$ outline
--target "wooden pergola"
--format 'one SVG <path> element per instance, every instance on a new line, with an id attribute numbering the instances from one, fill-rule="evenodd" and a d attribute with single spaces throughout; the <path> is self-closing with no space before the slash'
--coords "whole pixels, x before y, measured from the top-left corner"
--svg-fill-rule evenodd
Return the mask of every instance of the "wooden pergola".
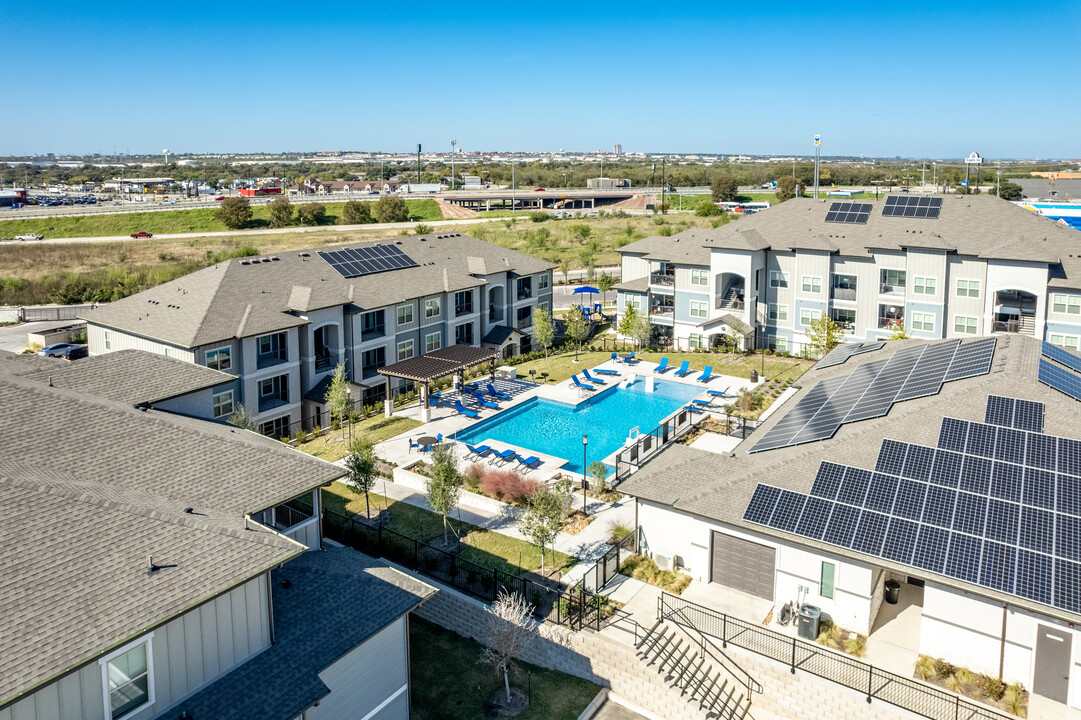
<path id="1" fill-rule="evenodd" d="M 464 371 L 488 361 L 494 374 L 495 362 L 500 356 L 498 349 L 486 348 L 464 345 L 452 345 L 426 354 L 398 362 L 378 369 L 386 379 L 385 416 L 390 417 L 393 413 L 393 401 L 391 391 L 391 378 L 398 378 L 414 381 L 420 385 L 421 417 L 424 422 L 430 421 L 429 394 L 429 384 L 437 379 L 453 375 L 456 379 L 456 386 L 461 387 L 464 383 Z"/>

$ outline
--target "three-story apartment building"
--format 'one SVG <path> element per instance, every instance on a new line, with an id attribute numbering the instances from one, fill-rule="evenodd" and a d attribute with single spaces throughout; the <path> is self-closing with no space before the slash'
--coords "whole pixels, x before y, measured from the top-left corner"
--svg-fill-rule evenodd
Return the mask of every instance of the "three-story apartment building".
<path id="1" fill-rule="evenodd" d="M 223 419 L 241 403 L 254 416 L 262 434 L 283 437 L 302 420 L 311 424 L 327 424 L 324 396 L 335 367 L 342 363 L 355 387 L 354 399 L 368 403 L 385 400 L 386 389 L 378 368 L 453 344 L 494 345 L 508 355 L 527 350 L 534 308 L 551 308 L 553 264 L 456 233 L 404 237 L 334 249 L 300 251 L 231 260 L 85 313 L 92 356 L 132 347 L 178 358 L 237 376 L 237 384 L 214 399 Z"/>
<path id="2" fill-rule="evenodd" d="M 1081 259 L 1076 231 L 991 196 L 910 197 L 877 204 L 797 199 L 715 229 L 691 229 L 670 237 L 649 237 L 621 248 L 623 281 L 617 286 L 619 312 L 632 305 L 648 316 L 658 336 L 681 348 L 706 347 L 724 343 L 798 353 L 805 347 L 810 322 L 828 314 L 853 341 L 886 338 L 903 328 L 908 337 L 927 339 L 1017 333 L 1043 338 L 1062 347 L 1077 350 L 1081 341 Z"/>

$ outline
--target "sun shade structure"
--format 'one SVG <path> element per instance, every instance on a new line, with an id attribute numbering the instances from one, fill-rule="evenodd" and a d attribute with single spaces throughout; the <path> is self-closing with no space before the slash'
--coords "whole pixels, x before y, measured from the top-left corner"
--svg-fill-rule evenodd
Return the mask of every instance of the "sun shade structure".
<path id="1" fill-rule="evenodd" d="M 467 369 L 488 362 L 493 364 L 500 354 L 497 349 L 477 347 L 465 345 L 453 345 L 417 357 L 411 358 L 381 368 L 377 371 L 387 378 L 387 399 L 386 411 L 388 418 L 392 413 L 390 378 L 400 378 L 413 381 L 421 384 L 421 398 L 422 414 L 427 423 L 429 411 L 427 400 L 429 382 L 451 375 L 459 375 Z"/>

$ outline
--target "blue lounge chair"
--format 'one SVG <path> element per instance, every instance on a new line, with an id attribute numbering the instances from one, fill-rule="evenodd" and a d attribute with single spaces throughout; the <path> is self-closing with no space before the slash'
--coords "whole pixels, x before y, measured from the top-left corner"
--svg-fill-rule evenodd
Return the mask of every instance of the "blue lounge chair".
<path id="1" fill-rule="evenodd" d="M 475 411 L 470 410 L 466 408 L 462 405 L 461 401 L 455 400 L 454 404 L 456 412 L 461 415 L 471 418 L 478 418 L 479 414 Z"/>
<path id="2" fill-rule="evenodd" d="M 598 374 L 612 376 L 620 376 L 618 371 L 602 368 L 596 368 L 592 371 Z"/>
<path id="3" fill-rule="evenodd" d="M 485 400 L 483 396 L 479 390 L 474 395 L 474 397 L 479 404 L 484 407 L 494 409 L 499 409 L 499 405 L 495 403 Z"/>
<path id="4" fill-rule="evenodd" d="M 594 383 L 600 385 L 604 385 L 607 383 L 603 380 L 595 377 L 590 374 L 588 369 L 583 368 L 582 373 L 586 380 L 587 380 L 591 383 Z"/>
<path id="5" fill-rule="evenodd" d="M 477 447 L 468 444 L 464 444 L 468 451 L 467 456 L 466 454 L 467 459 L 471 457 L 482 458 L 490 452 L 492 452 L 490 446 L 484 445 Z"/>
<path id="6" fill-rule="evenodd" d="M 532 456 L 525 458 L 516 455 L 515 458 L 519 464 L 523 466 L 528 470 L 539 466 L 541 460 L 536 456 Z"/>
<path id="7" fill-rule="evenodd" d="M 707 383 L 711 380 L 712 376 L 712 366 L 706 366 L 703 372 L 696 380 L 698 382 L 703 382 Z"/>
<path id="8" fill-rule="evenodd" d="M 689 368 L 689 360 L 684 360 L 678 370 L 674 374 L 678 377 L 683 377 L 688 374 L 692 372 Z"/>
<path id="9" fill-rule="evenodd" d="M 493 450 L 493 456 L 490 461 L 490 465 L 492 463 L 504 464 L 515 457 L 516 453 L 513 449 L 508 449 L 501 452 Z"/>
<path id="10" fill-rule="evenodd" d="M 665 373 L 669 369 L 668 364 L 669 358 L 666 356 L 661 358 L 662 359 L 658 366 L 653 370 L 654 373 L 661 374 Z"/>
<path id="11" fill-rule="evenodd" d="M 487 388 L 488 394 L 496 398 L 503 400 L 507 400 L 511 399 L 511 395 L 497 391 L 491 383 L 487 383 Z"/>
<path id="12" fill-rule="evenodd" d="M 701 413 L 706 411 L 701 407 L 692 403 L 684 407 L 684 409 L 692 412 L 692 413 L 696 412 Z"/>
<path id="13" fill-rule="evenodd" d="M 443 441 L 443 437 L 442 433 L 437 433 L 437 444 L 441 444 Z"/>
<path id="14" fill-rule="evenodd" d="M 583 383 L 578 379 L 577 375 L 572 375 L 573 384 L 583 389 L 592 391 L 596 389 L 591 385 Z"/>
<path id="15" fill-rule="evenodd" d="M 691 402 L 698 407 L 712 407 L 712 399 L 708 400 L 700 399 L 693 399 Z"/>
<path id="16" fill-rule="evenodd" d="M 707 393 L 711 396 L 719 398 L 724 398 L 728 396 L 728 392 L 730 388 L 726 388 L 722 391 L 712 390 L 708 390 Z"/>

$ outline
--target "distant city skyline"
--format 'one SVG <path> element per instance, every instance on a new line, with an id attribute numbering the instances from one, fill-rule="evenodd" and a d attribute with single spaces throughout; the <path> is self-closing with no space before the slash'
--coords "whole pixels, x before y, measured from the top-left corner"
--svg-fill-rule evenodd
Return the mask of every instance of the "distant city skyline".
<path id="1" fill-rule="evenodd" d="M 6 112 L 0 115 L 0 155 L 150 153 L 267 153 L 370 148 L 386 152 L 449 151 L 452 137 L 461 149 L 494 152 L 609 151 L 693 154 L 810 155 L 814 133 L 822 134 L 824 156 L 960 158 L 975 150 L 989 158 L 1075 158 L 1081 156 L 1081 93 L 1053 79 L 1081 65 L 1081 46 L 1058 34 L 1081 23 L 1081 4 L 1051 1 L 1031 8 L 994 0 L 979 5 L 915 4 L 861 8 L 781 2 L 723 11 L 707 5 L 587 4 L 557 16 L 534 6 L 474 3 L 466 14 L 455 4 L 416 2 L 403 11 L 350 4 L 175 6 L 112 7 L 60 1 L 7 7 L 0 37 L 11 72 L 4 87 Z"/>

